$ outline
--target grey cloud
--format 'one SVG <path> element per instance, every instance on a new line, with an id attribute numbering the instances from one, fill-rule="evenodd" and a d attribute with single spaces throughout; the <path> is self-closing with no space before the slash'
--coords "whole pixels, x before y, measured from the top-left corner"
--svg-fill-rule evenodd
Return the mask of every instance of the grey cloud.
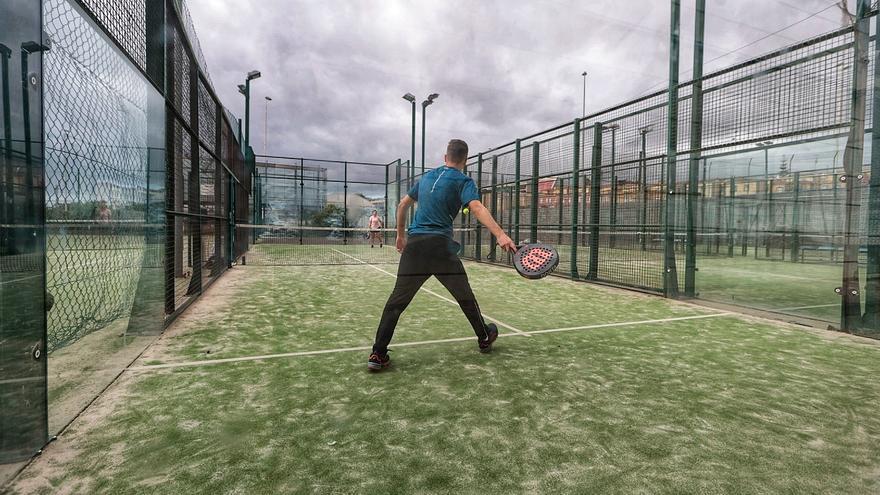
<path id="1" fill-rule="evenodd" d="M 263 77 L 253 83 L 251 141 L 258 154 L 263 152 L 264 95 L 271 96 L 268 137 L 270 154 L 381 162 L 410 156 L 410 106 L 400 95 L 410 91 L 421 100 L 430 92 L 440 92 L 440 99 L 427 110 L 427 166 L 439 163 L 449 137 L 464 138 L 474 153 L 573 119 L 581 113 L 582 70 L 588 70 L 587 112 L 618 104 L 651 89 L 663 89 L 667 72 L 669 2 L 656 0 L 578 2 L 573 0 L 517 1 L 459 1 L 439 2 L 391 0 L 378 1 L 190 0 L 190 8 L 216 89 L 224 104 L 243 118 L 243 99 L 235 89 L 249 69 L 261 69 Z M 811 0 L 785 3 L 759 0 L 711 0 L 707 8 L 706 60 L 711 60 L 828 7 L 830 2 Z M 707 71 L 719 68 L 840 26 L 840 12 L 834 7 L 781 33 L 708 64 Z M 685 0 L 682 11 L 681 75 L 688 78 L 692 53 L 694 4 Z"/>

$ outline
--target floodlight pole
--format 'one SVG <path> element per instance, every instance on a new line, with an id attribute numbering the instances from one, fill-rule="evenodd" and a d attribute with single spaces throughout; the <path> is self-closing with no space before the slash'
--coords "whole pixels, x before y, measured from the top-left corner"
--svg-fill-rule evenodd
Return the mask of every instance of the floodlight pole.
<path id="1" fill-rule="evenodd" d="M 426 116 L 426 110 L 428 106 L 432 104 L 435 99 L 439 96 L 437 93 L 432 93 L 434 94 L 429 95 L 426 100 L 422 102 L 422 143 L 421 166 L 421 174 L 424 174 L 425 168 L 425 160 Z"/>
<path id="2" fill-rule="evenodd" d="M 272 98 L 268 96 L 265 96 L 265 102 L 264 125 L 264 154 L 268 154 L 267 146 L 268 144 L 268 116 L 269 102 L 272 101 Z"/>
<path id="3" fill-rule="evenodd" d="M 249 116 L 250 112 L 250 82 L 254 79 L 261 77 L 261 73 L 255 70 L 249 72 L 246 78 L 244 90 L 239 85 L 239 91 L 243 93 L 245 97 L 245 150 L 249 149 L 249 140 L 250 120 Z"/>
<path id="4" fill-rule="evenodd" d="M 583 89 L 582 110 L 582 118 L 585 118 L 586 114 L 585 111 L 586 89 L 586 78 L 588 73 L 585 70 L 582 74 L 583 78 Z"/>
<path id="5" fill-rule="evenodd" d="M 412 107 L 412 122 L 411 145 L 411 159 L 407 165 L 407 188 L 411 187 L 415 168 L 416 126 L 416 97 L 410 93 L 406 93 L 402 98 L 410 102 Z"/>

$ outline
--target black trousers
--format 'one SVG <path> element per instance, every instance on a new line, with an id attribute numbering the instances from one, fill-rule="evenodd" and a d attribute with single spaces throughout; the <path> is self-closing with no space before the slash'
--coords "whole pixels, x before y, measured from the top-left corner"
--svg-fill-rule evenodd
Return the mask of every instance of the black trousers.
<path id="1" fill-rule="evenodd" d="M 483 340 L 487 338 L 486 327 L 463 266 L 457 255 L 458 244 L 444 236 L 426 235 L 418 235 L 410 237 L 401 257 L 395 286 L 384 308 L 373 347 L 373 352 L 384 355 L 391 340 L 396 326 L 400 317 L 420 288 L 429 277 L 435 276 L 453 296 L 469 321 L 478 339 Z"/>

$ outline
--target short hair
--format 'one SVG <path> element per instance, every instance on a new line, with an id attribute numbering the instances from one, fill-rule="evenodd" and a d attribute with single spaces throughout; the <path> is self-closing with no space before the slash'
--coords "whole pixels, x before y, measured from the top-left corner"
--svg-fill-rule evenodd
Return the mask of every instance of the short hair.
<path id="1" fill-rule="evenodd" d="M 465 163 L 468 157 L 468 146 L 465 141 L 458 139 L 451 139 L 448 144 L 446 154 L 449 161 L 456 164 L 460 164 Z"/>

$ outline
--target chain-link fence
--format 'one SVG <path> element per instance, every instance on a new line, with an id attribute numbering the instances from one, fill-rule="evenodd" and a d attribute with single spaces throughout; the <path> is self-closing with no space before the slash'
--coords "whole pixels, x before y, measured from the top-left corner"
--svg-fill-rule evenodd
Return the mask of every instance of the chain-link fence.
<path id="1" fill-rule="evenodd" d="M 694 297 L 839 325 L 857 332 L 875 335 L 878 292 L 871 290 L 880 272 L 877 237 L 880 200 L 868 184 L 879 180 L 878 160 L 861 130 L 873 123 L 875 51 L 864 27 L 876 11 L 868 11 L 860 24 L 811 39 L 678 86 L 677 138 L 668 129 L 668 91 L 660 91 L 470 157 L 467 170 L 481 189 L 484 202 L 517 243 L 535 241 L 556 244 L 562 260 L 557 274 L 683 297 Z M 510 257 L 497 251 L 494 240 L 468 216 L 460 218 L 460 227 L 476 229 L 460 237 L 467 258 L 510 265 Z M 667 153 L 668 139 L 677 139 L 677 157 L 673 163 Z M 840 318 L 855 305 L 855 317 Z"/>
<path id="2" fill-rule="evenodd" d="M 271 156 L 257 156 L 254 193 L 255 202 L 253 225 L 241 227 L 248 229 L 251 245 L 246 257 L 247 263 L 269 265 L 381 263 L 398 261 L 397 252 L 387 244 L 393 240 L 390 228 L 395 225 L 394 212 L 401 190 L 397 185 L 403 181 L 401 168 L 408 165 L 397 160 L 387 164 Z"/>

